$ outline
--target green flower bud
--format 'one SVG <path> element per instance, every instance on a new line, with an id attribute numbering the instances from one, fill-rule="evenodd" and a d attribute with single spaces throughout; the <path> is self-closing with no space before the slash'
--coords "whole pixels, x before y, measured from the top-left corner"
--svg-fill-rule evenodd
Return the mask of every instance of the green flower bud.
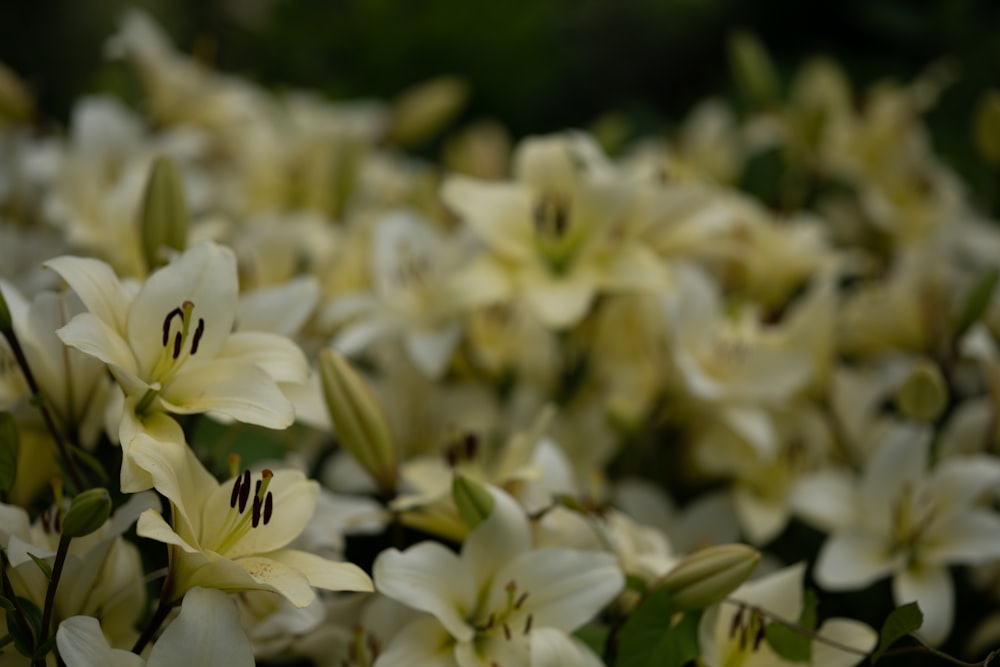
<path id="1" fill-rule="evenodd" d="M 995 166 L 1000 165 L 1000 90 L 989 90 L 982 95 L 978 103 L 973 117 L 972 130 L 974 145 L 985 161 Z"/>
<path id="2" fill-rule="evenodd" d="M 396 447 L 382 406 L 366 382 L 351 366 L 343 356 L 330 349 L 324 349 L 319 355 L 319 371 L 325 399 L 339 443 L 370 473 L 382 491 L 391 491 L 395 489 L 398 472 Z"/>
<path id="3" fill-rule="evenodd" d="M 670 606 L 677 611 L 688 611 L 704 609 L 720 601 L 746 581 L 757 565 L 761 557 L 760 552 L 745 544 L 726 544 L 706 548 L 689 555 L 663 577 L 658 586 L 670 592 Z"/>
<path id="4" fill-rule="evenodd" d="M 441 76 L 421 83 L 403 92 L 396 101 L 393 109 L 391 126 L 389 132 L 391 140 L 403 146 L 416 146 L 426 141 L 445 126 L 464 107 L 469 95 L 469 88 L 466 82 L 454 76 Z"/>
<path id="5" fill-rule="evenodd" d="M 937 365 L 926 359 L 917 365 L 896 392 L 895 399 L 896 406 L 904 417 L 917 421 L 932 422 L 940 415 L 945 408 L 948 400 L 948 390 L 947 385 Z"/>
<path id="6" fill-rule="evenodd" d="M 152 269 L 166 263 L 167 258 L 163 253 L 164 249 L 183 251 L 186 245 L 188 222 L 188 212 L 180 175 L 175 163 L 169 158 L 160 155 L 153 163 L 149 179 L 145 190 L 141 214 L 141 233 L 143 253 L 148 267 Z"/>
<path id="7" fill-rule="evenodd" d="M 460 517 L 471 530 L 476 528 L 491 514 L 494 504 L 494 499 L 488 490 L 481 484 L 461 474 L 454 474 L 452 489 L 452 496 Z"/>
<path id="8" fill-rule="evenodd" d="M 62 535 L 69 537 L 82 537 L 95 531 L 103 525 L 110 515 L 112 505 L 110 496 L 106 488 L 95 488 L 82 492 L 74 497 L 62 523 Z"/>
<path id="9" fill-rule="evenodd" d="M 19 436 L 16 423 L 12 415 L 3 411 L 0 415 L 0 492 L 6 493 L 10 491 L 16 478 L 19 452 Z"/>
<path id="10" fill-rule="evenodd" d="M 776 102 L 779 97 L 779 82 L 774 66 L 766 49 L 754 34 L 745 30 L 738 30 L 732 34 L 729 40 L 729 56 L 730 64 L 736 83 L 742 94 L 751 105 L 764 106 Z"/>
<path id="11" fill-rule="evenodd" d="M 2 290 L 0 288 L 0 335 L 6 337 L 13 332 L 13 326 L 12 317 Z"/>

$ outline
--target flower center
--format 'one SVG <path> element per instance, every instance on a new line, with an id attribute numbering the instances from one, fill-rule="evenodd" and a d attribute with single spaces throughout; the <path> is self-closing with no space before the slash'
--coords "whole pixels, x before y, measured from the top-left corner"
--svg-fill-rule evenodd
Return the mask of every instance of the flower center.
<path id="1" fill-rule="evenodd" d="M 893 507 L 892 518 L 893 531 L 891 551 L 895 553 L 902 551 L 911 551 L 917 546 L 923 534 L 935 517 L 935 507 L 924 494 L 922 494 L 910 484 L 905 484 Z"/>
<path id="2" fill-rule="evenodd" d="M 502 632 L 505 639 L 510 641 L 518 631 L 524 635 L 529 635 L 532 627 L 533 615 L 529 612 L 524 618 L 523 623 L 517 622 L 520 611 L 529 596 L 528 591 L 519 591 L 516 582 L 512 580 L 505 585 L 506 596 L 504 604 L 500 609 L 491 611 L 484 622 L 472 624 L 478 636 L 491 635 Z"/>
<path id="3" fill-rule="evenodd" d="M 255 484 L 251 473 L 248 469 L 235 478 L 230 498 L 230 508 L 222 527 L 217 536 L 217 541 L 213 551 L 221 554 L 226 552 L 239 542 L 249 531 L 268 524 L 272 517 L 274 508 L 273 494 L 267 490 L 274 473 L 268 469 L 262 470 Z M 254 489 L 251 503 L 251 485 Z"/>
<path id="4" fill-rule="evenodd" d="M 532 214 L 537 250 L 542 259 L 552 272 L 558 275 L 566 273 L 571 265 L 580 241 L 579 234 L 572 234 L 569 203 L 561 196 L 547 194 L 540 197 L 535 204 Z"/>
<path id="5" fill-rule="evenodd" d="M 205 329 L 205 320 L 199 317 L 193 333 L 191 329 L 195 304 L 187 300 L 166 314 L 162 327 L 162 343 L 163 349 L 151 374 L 152 377 L 164 383 L 172 377 L 176 370 L 187 358 L 196 354 Z"/>

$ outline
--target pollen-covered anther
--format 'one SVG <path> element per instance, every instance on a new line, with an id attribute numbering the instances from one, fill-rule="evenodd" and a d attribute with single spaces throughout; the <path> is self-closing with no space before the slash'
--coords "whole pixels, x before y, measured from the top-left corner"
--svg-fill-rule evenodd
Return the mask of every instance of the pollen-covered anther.
<path id="1" fill-rule="evenodd" d="M 531 629 L 533 621 L 533 615 L 529 613 L 526 618 L 524 627 L 523 632 L 524 635 L 528 635 Z"/>

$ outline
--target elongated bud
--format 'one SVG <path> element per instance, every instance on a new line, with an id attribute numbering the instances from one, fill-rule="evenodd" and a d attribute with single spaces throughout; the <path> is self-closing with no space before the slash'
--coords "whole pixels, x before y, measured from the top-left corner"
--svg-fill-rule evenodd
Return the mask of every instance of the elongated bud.
<path id="1" fill-rule="evenodd" d="M 27 122 L 34 112 L 34 102 L 25 85 L 12 70 L 0 62 L 0 128 L 9 123 L 19 124 Z"/>
<path id="2" fill-rule="evenodd" d="M 168 259 L 163 250 L 170 249 L 182 252 L 186 246 L 188 223 L 188 212 L 180 174 L 174 162 L 169 157 L 161 156 L 154 160 L 144 195 L 141 214 L 141 233 L 143 252 L 148 268 L 152 269 L 166 263 Z"/>
<path id="3" fill-rule="evenodd" d="M 0 492 L 5 493 L 9 492 L 13 485 L 16 478 L 19 452 L 19 436 L 16 423 L 12 415 L 3 411 L 0 415 Z"/>
<path id="4" fill-rule="evenodd" d="M 1000 166 L 1000 91 L 994 89 L 987 91 L 981 96 L 974 113 L 972 129 L 974 144 L 982 157 L 991 165 Z"/>
<path id="5" fill-rule="evenodd" d="M 778 78 L 767 50 L 754 34 L 744 29 L 733 32 L 729 40 L 729 52 L 730 66 L 737 85 L 746 100 L 753 106 L 765 106 L 777 101 L 779 97 L 779 87 Z"/>
<path id="6" fill-rule="evenodd" d="M 106 488 L 95 488 L 82 492 L 74 497 L 62 523 L 62 535 L 70 537 L 80 537 L 90 534 L 102 526 L 110 515 L 112 505 L 110 496 Z"/>
<path id="7" fill-rule="evenodd" d="M 394 491 L 397 480 L 397 458 L 396 448 L 382 406 L 366 382 L 338 352 L 325 348 L 319 355 L 320 377 L 326 402 L 339 443 L 370 473 L 382 491 Z"/>
<path id="8" fill-rule="evenodd" d="M 440 76 L 419 84 L 403 92 L 394 104 L 389 134 L 393 141 L 404 146 L 416 146 L 427 140 L 444 127 L 461 109 L 468 98 L 468 85 L 462 79 L 452 76 Z"/>
<path id="9" fill-rule="evenodd" d="M 924 360 L 916 366 L 896 392 L 895 401 L 897 407 L 904 417 L 912 420 L 930 422 L 935 420 L 945 408 L 948 400 L 948 392 L 947 385 L 937 365 L 929 360 Z"/>
<path id="10" fill-rule="evenodd" d="M 452 496 L 460 517 L 470 530 L 474 529 L 491 514 L 494 504 L 494 499 L 488 490 L 481 484 L 461 474 L 455 474 L 452 485 Z"/>
<path id="11" fill-rule="evenodd" d="M 5 297 L 1 288 L 0 290 L 0 335 L 7 337 L 13 333 L 13 326 L 12 317 Z"/>
<path id="12" fill-rule="evenodd" d="M 669 591 L 671 607 L 678 611 L 688 611 L 706 608 L 720 601 L 746 581 L 757 565 L 761 557 L 760 552 L 745 544 L 725 544 L 706 548 L 692 554 L 684 559 L 661 579 L 659 586 Z"/>

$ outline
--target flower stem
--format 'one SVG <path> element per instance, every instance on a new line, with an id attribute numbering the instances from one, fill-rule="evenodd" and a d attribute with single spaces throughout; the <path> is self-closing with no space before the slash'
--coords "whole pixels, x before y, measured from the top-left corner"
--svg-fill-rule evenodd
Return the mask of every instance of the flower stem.
<path id="1" fill-rule="evenodd" d="M 49 636 L 56 592 L 68 553 L 71 537 L 62 534 L 59 542 L 51 574 L 46 592 L 40 632 L 41 643 L 45 642 Z"/>
<path id="2" fill-rule="evenodd" d="M 142 633 L 132 648 L 133 653 L 140 655 L 146 646 L 152 639 L 169 614 L 172 606 L 169 600 L 172 590 L 172 573 L 168 571 L 166 578 L 164 581 L 157 607 Z"/>
<path id="3" fill-rule="evenodd" d="M 58 449 L 75 492 L 85 491 L 85 486 L 64 439 L 54 420 L 36 381 L 15 333 L 12 329 L 2 331 L 19 366 L 32 394 L 32 401 L 39 409 L 47 428 L 52 435 Z"/>
<path id="4" fill-rule="evenodd" d="M 7 573 L 7 567 L 9 562 L 5 551 L 0 550 L 0 578 L 2 578 L 2 588 L 4 595 L 11 603 L 14 609 L 14 617 L 22 633 L 26 637 L 33 637 L 33 633 L 21 606 Z M 34 642 L 31 649 L 34 650 Z"/>

